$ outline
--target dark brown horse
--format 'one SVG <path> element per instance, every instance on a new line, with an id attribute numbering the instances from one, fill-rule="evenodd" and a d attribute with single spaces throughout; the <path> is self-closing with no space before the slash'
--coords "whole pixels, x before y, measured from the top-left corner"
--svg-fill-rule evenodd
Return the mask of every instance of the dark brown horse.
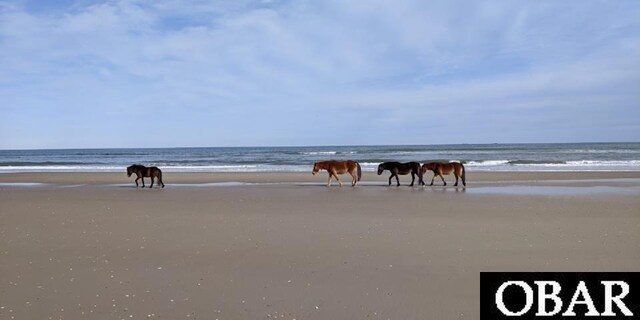
<path id="1" fill-rule="evenodd" d="M 154 178 L 157 177 L 158 179 L 158 183 L 164 188 L 164 184 L 162 180 L 162 173 L 160 169 L 156 167 L 147 167 L 140 165 L 135 164 L 127 167 L 127 176 L 130 177 L 134 172 L 138 178 L 135 179 L 136 187 L 138 187 L 138 180 L 141 179 L 143 189 L 145 186 L 144 177 L 151 177 L 151 185 L 149 188 L 153 188 Z"/>
<path id="2" fill-rule="evenodd" d="M 417 175 L 419 179 L 419 184 L 424 184 L 422 177 L 422 172 L 420 168 L 420 164 L 417 162 L 399 163 L 401 162 L 384 162 L 379 165 L 377 173 L 380 175 L 382 174 L 384 170 L 388 170 L 391 172 L 391 176 L 389 178 L 389 185 L 391 185 L 391 179 L 395 176 L 397 182 L 397 186 L 400 186 L 399 178 L 398 175 L 406 175 L 410 173 L 412 177 L 412 181 L 410 186 L 413 186 L 415 181 L 415 176 Z"/>
<path id="3" fill-rule="evenodd" d="M 459 176 L 462 180 L 463 186 L 466 186 L 466 180 L 465 169 L 463 164 L 456 162 L 446 163 L 434 162 L 429 163 L 425 163 L 422 167 L 423 176 L 428 170 L 435 172 L 430 185 L 433 185 L 435 177 L 438 176 L 441 178 L 445 186 L 447 185 L 446 181 L 444 180 L 443 175 L 448 175 L 453 173 L 456 179 L 454 186 L 458 186 Z"/>
<path id="4" fill-rule="evenodd" d="M 356 186 L 358 181 L 360 181 L 362 175 L 361 171 L 361 167 L 358 162 L 349 160 L 343 161 L 330 160 L 328 161 L 323 161 L 314 163 L 312 174 L 315 175 L 321 170 L 325 170 L 329 173 L 329 177 L 328 181 L 327 186 L 330 186 L 332 181 L 332 177 L 335 177 L 341 186 L 343 185 L 338 176 L 338 174 L 343 174 L 348 172 L 352 177 L 352 186 Z"/>

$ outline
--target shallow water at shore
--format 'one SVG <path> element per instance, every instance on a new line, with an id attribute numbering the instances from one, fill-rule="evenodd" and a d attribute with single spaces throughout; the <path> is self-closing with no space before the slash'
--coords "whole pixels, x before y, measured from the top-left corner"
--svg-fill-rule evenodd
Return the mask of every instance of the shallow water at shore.
<path id="1" fill-rule="evenodd" d="M 401 177 L 401 187 L 396 187 L 395 179 L 390 187 L 388 186 L 387 177 L 370 174 L 364 176 L 363 181 L 358 182 L 356 189 L 374 188 L 404 191 L 408 190 L 426 192 L 454 192 L 481 195 L 499 194 L 504 195 L 566 196 L 573 195 L 586 196 L 599 194 L 606 195 L 625 194 L 640 195 L 640 174 L 629 173 L 630 178 L 620 178 L 618 174 L 599 173 L 600 178 L 590 178 L 590 174 L 572 173 L 562 179 L 555 178 L 538 173 L 525 175 L 517 173 L 504 174 L 502 179 L 485 179 L 493 176 L 489 174 L 476 174 L 477 179 L 470 181 L 467 187 L 461 186 L 453 187 L 452 177 L 447 175 L 448 185 L 444 187 L 438 179 L 433 186 L 418 186 L 417 183 L 412 187 L 407 186 L 410 179 L 406 176 Z M 166 187 L 163 189 L 154 184 L 154 190 L 184 189 L 195 188 L 199 189 L 214 188 L 262 188 L 321 187 L 326 188 L 326 177 L 316 177 L 299 173 L 280 174 L 266 173 L 259 175 L 245 174 L 242 180 L 236 180 L 234 175 L 212 173 L 204 177 L 191 174 L 189 175 L 176 173 L 168 177 L 173 180 L 178 179 L 177 183 L 168 183 L 165 178 Z M 136 189 L 134 182 L 120 183 L 112 183 L 116 178 L 122 181 L 128 181 L 132 179 L 106 173 L 97 174 L 59 173 L 40 173 L 25 181 L 19 181 L 25 174 L 0 175 L 0 188 L 62 188 L 75 189 L 98 188 L 117 188 Z M 351 189 L 350 180 L 344 176 L 342 188 L 334 179 L 331 190 Z M 91 176 L 92 183 L 80 183 L 87 180 Z M 150 185 L 150 180 L 146 179 L 146 191 Z M 425 176 L 425 182 L 430 181 Z"/>

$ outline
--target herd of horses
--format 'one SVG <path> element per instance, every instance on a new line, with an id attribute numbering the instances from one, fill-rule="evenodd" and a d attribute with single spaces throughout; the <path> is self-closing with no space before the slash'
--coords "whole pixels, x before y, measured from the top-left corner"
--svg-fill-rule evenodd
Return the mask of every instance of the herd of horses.
<path id="1" fill-rule="evenodd" d="M 435 177 L 439 176 L 446 187 L 447 184 L 443 176 L 453 174 L 456 180 L 454 186 L 458 186 L 459 177 L 462 181 L 463 186 L 466 186 L 466 176 L 463 164 L 456 162 L 445 163 L 441 162 L 431 162 L 421 165 L 417 162 L 409 162 L 405 163 L 397 162 L 385 162 L 378 165 L 377 174 L 380 175 L 386 170 L 390 172 L 389 185 L 392 185 L 392 180 L 395 176 L 397 186 L 400 186 L 399 175 L 406 175 L 411 174 L 412 180 L 410 186 L 414 186 L 416 176 L 417 176 L 419 185 L 426 185 L 423 179 L 424 174 L 428 171 L 432 171 L 434 174 L 430 185 L 433 185 Z M 329 160 L 329 161 L 315 162 L 312 174 L 316 174 L 321 170 L 326 170 L 329 175 L 327 186 L 331 186 L 332 180 L 335 177 L 341 187 L 343 185 L 338 175 L 348 173 L 352 176 L 351 186 L 356 186 L 361 177 L 361 168 L 358 162 L 349 160 L 343 161 Z"/>
<path id="2" fill-rule="evenodd" d="M 435 177 L 439 176 L 446 187 L 447 184 L 443 176 L 453 174 L 456 180 L 454 186 L 458 186 L 459 177 L 462 181 L 463 186 L 466 186 L 466 180 L 465 169 L 462 163 L 454 162 L 447 163 L 441 162 L 429 162 L 422 165 L 417 162 L 409 162 L 405 163 L 397 162 L 385 162 L 378 165 L 377 174 L 380 175 L 387 169 L 391 174 L 389 178 L 389 187 L 392 183 L 392 180 L 395 176 L 397 186 L 400 186 L 399 175 L 406 175 L 411 174 L 412 178 L 410 186 L 414 186 L 416 176 L 417 176 L 419 185 L 426 185 L 423 179 L 424 174 L 428 171 L 432 171 L 434 174 L 429 185 L 433 185 Z M 337 180 L 340 186 L 344 185 L 338 176 L 347 173 L 351 175 L 352 179 L 351 185 L 355 187 L 362 176 L 361 166 L 358 162 L 350 160 L 343 161 L 329 160 L 314 163 L 312 174 L 315 175 L 321 170 L 327 171 L 329 175 L 327 186 L 331 186 L 333 177 Z M 127 175 L 129 178 L 132 174 L 136 174 L 137 178 L 135 179 L 136 187 L 139 187 L 138 180 L 142 180 L 142 187 L 145 187 L 144 177 L 151 177 L 151 184 L 149 188 L 153 188 L 154 180 L 157 177 L 158 183 L 163 189 L 165 186 L 162 179 L 162 171 L 156 167 L 146 167 L 138 164 L 127 167 Z"/>

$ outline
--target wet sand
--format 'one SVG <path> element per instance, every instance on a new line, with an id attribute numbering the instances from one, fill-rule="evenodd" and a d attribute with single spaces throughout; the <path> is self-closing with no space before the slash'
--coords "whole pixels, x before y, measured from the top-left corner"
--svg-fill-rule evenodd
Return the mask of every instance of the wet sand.
<path id="1" fill-rule="evenodd" d="M 360 187 L 325 188 L 326 174 L 211 174 L 165 173 L 166 189 L 136 189 L 124 173 L 37 173 L 0 175 L 0 319 L 275 319 L 477 319 L 479 315 L 479 271 L 638 271 L 640 264 L 640 173 L 468 173 L 469 186 L 465 189 L 450 186 L 408 187 L 408 177 L 401 178 L 402 187 L 386 187 L 386 177 L 367 172 Z"/>

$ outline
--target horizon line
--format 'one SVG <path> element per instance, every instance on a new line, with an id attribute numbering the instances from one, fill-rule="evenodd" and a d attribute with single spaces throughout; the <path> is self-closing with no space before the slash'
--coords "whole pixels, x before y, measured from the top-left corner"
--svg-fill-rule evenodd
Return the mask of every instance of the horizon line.
<path id="1" fill-rule="evenodd" d="M 222 149 L 227 148 L 292 148 L 315 147 L 375 147 L 398 146 L 406 147 L 419 146 L 440 146 L 449 145 L 453 146 L 468 145 L 521 145 L 566 144 L 639 144 L 640 141 L 611 141 L 597 142 L 593 141 L 591 142 L 501 142 L 479 143 L 441 143 L 419 144 L 356 144 L 334 145 L 282 145 L 242 146 L 177 146 L 155 147 L 93 147 L 85 148 L 81 147 L 59 148 L 12 148 L 10 149 L 0 148 L 0 151 L 37 151 L 60 150 L 90 150 L 113 149 L 171 149 L 218 148 Z"/>

